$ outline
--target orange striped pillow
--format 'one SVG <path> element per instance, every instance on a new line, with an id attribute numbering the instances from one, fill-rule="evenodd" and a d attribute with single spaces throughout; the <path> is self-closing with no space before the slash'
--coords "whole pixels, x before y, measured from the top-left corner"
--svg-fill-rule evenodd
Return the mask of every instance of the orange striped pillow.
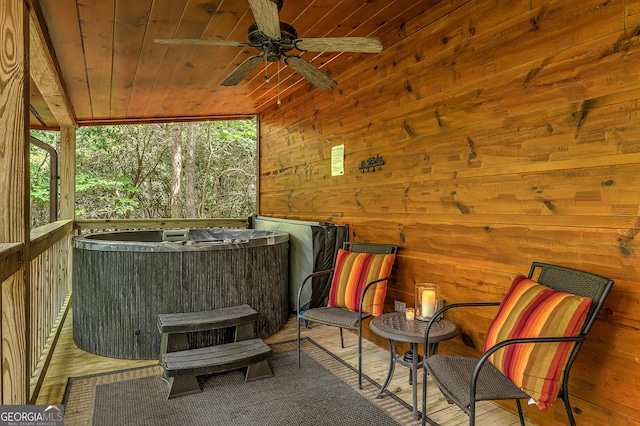
<path id="1" fill-rule="evenodd" d="M 591 304 L 591 299 L 549 289 L 520 274 L 513 281 L 511 286 L 501 304 L 497 315 L 490 325 L 485 344 L 485 351 L 497 343 L 511 338 L 524 337 L 548 337 L 575 336 L 579 334 Z M 495 352 L 489 359 L 497 368 L 525 392 L 531 396 L 540 410 L 548 408 L 557 397 L 568 358 L 574 343 L 545 343 L 543 344 L 523 344 L 509 345 Z"/>
<path id="2" fill-rule="evenodd" d="M 362 293 L 369 282 L 389 276 L 395 260 L 395 254 L 372 254 L 351 252 L 340 249 L 337 255 L 335 268 L 329 295 L 329 306 L 349 309 L 353 311 L 358 311 Z M 386 280 L 376 284 L 374 288 L 369 290 L 363 302 L 362 313 L 369 313 L 378 316 L 382 314 L 386 295 L 387 281 Z"/>

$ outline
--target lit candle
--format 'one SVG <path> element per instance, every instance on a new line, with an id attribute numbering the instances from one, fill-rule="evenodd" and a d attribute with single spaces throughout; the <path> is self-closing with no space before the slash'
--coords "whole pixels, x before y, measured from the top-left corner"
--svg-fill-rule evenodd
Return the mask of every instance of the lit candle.
<path id="1" fill-rule="evenodd" d="M 436 295 L 434 290 L 424 290 L 422 293 L 421 316 L 425 318 L 429 318 L 433 316 L 434 312 L 435 303 L 435 299 Z"/>
<path id="2" fill-rule="evenodd" d="M 415 309 L 413 308 L 408 307 L 405 309 L 406 319 L 407 320 L 415 320 Z"/>

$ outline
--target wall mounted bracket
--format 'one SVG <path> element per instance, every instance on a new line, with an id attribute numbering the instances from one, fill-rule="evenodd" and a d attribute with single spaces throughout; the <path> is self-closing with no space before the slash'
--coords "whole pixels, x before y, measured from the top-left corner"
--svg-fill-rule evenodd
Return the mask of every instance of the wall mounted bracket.
<path id="1" fill-rule="evenodd" d="M 366 160 L 362 160 L 359 168 L 362 173 L 368 172 L 372 172 L 376 171 L 376 166 L 381 171 L 381 166 L 385 164 L 384 159 L 379 155 L 374 156 L 376 157 L 371 157 Z"/>

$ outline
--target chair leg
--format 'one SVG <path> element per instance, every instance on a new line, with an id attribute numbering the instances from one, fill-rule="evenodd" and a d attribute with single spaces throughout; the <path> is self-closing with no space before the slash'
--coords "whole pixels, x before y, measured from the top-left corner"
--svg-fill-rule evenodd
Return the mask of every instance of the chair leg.
<path id="1" fill-rule="evenodd" d="M 569 401 L 569 396 L 567 391 L 566 386 L 563 385 L 563 388 L 565 388 L 562 392 L 561 398 L 563 399 L 567 413 L 570 425 L 574 426 L 576 425 L 575 420 L 573 414 L 572 408 Z"/>
<path id="2" fill-rule="evenodd" d="M 301 322 L 299 316 L 297 319 L 297 350 L 298 364 L 298 368 L 302 367 L 301 366 L 300 346 L 301 340 L 300 324 Z"/>
<path id="3" fill-rule="evenodd" d="M 469 426 L 474 426 L 475 424 L 475 414 L 476 402 L 474 398 L 470 403 L 469 410 Z"/>
<path id="4" fill-rule="evenodd" d="M 516 399 L 516 403 L 518 411 L 520 422 L 521 426 L 525 426 L 525 423 L 522 409 L 520 400 L 518 399 Z"/>
<path id="5" fill-rule="evenodd" d="M 339 328 L 340 334 L 341 348 L 344 348 L 343 331 L 343 329 L 341 328 Z"/>
<path id="6" fill-rule="evenodd" d="M 423 366 L 423 374 L 422 397 L 422 426 L 426 426 L 427 408 L 427 371 L 424 363 Z M 426 356 L 424 360 L 423 362 L 426 362 Z"/>
<path id="7" fill-rule="evenodd" d="M 359 389 L 362 389 L 362 335 L 360 331 L 358 338 L 358 379 Z M 342 333 L 342 329 L 340 329 L 341 331 L 341 335 Z"/>

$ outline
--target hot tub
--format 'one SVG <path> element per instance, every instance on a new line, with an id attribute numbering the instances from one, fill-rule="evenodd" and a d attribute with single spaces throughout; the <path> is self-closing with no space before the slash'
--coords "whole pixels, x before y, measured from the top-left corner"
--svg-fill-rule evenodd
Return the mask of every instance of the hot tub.
<path id="1" fill-rule="evenodd" d="M 161 337 L 157 327 L 157 314 L 162 313 L 189 312 L 228 307 L 246 303 L 258 311 L 259 318 L 255 326 L 257 336 L 264 338 L 280 330 L 288 320 L 288 234 L 270 231 L 234 229 L 186 229 L 182 230 L 160 230 L 128 231 L 93 234 L 73 239 L 73 333 L 75 342 L 79 348 L 98 355 L 128 359 L 153 359 L 158 357 Z M 229 341 L 233 337 L 230 332 L 191 335 L 188 340 L 195 346 Z"/>

